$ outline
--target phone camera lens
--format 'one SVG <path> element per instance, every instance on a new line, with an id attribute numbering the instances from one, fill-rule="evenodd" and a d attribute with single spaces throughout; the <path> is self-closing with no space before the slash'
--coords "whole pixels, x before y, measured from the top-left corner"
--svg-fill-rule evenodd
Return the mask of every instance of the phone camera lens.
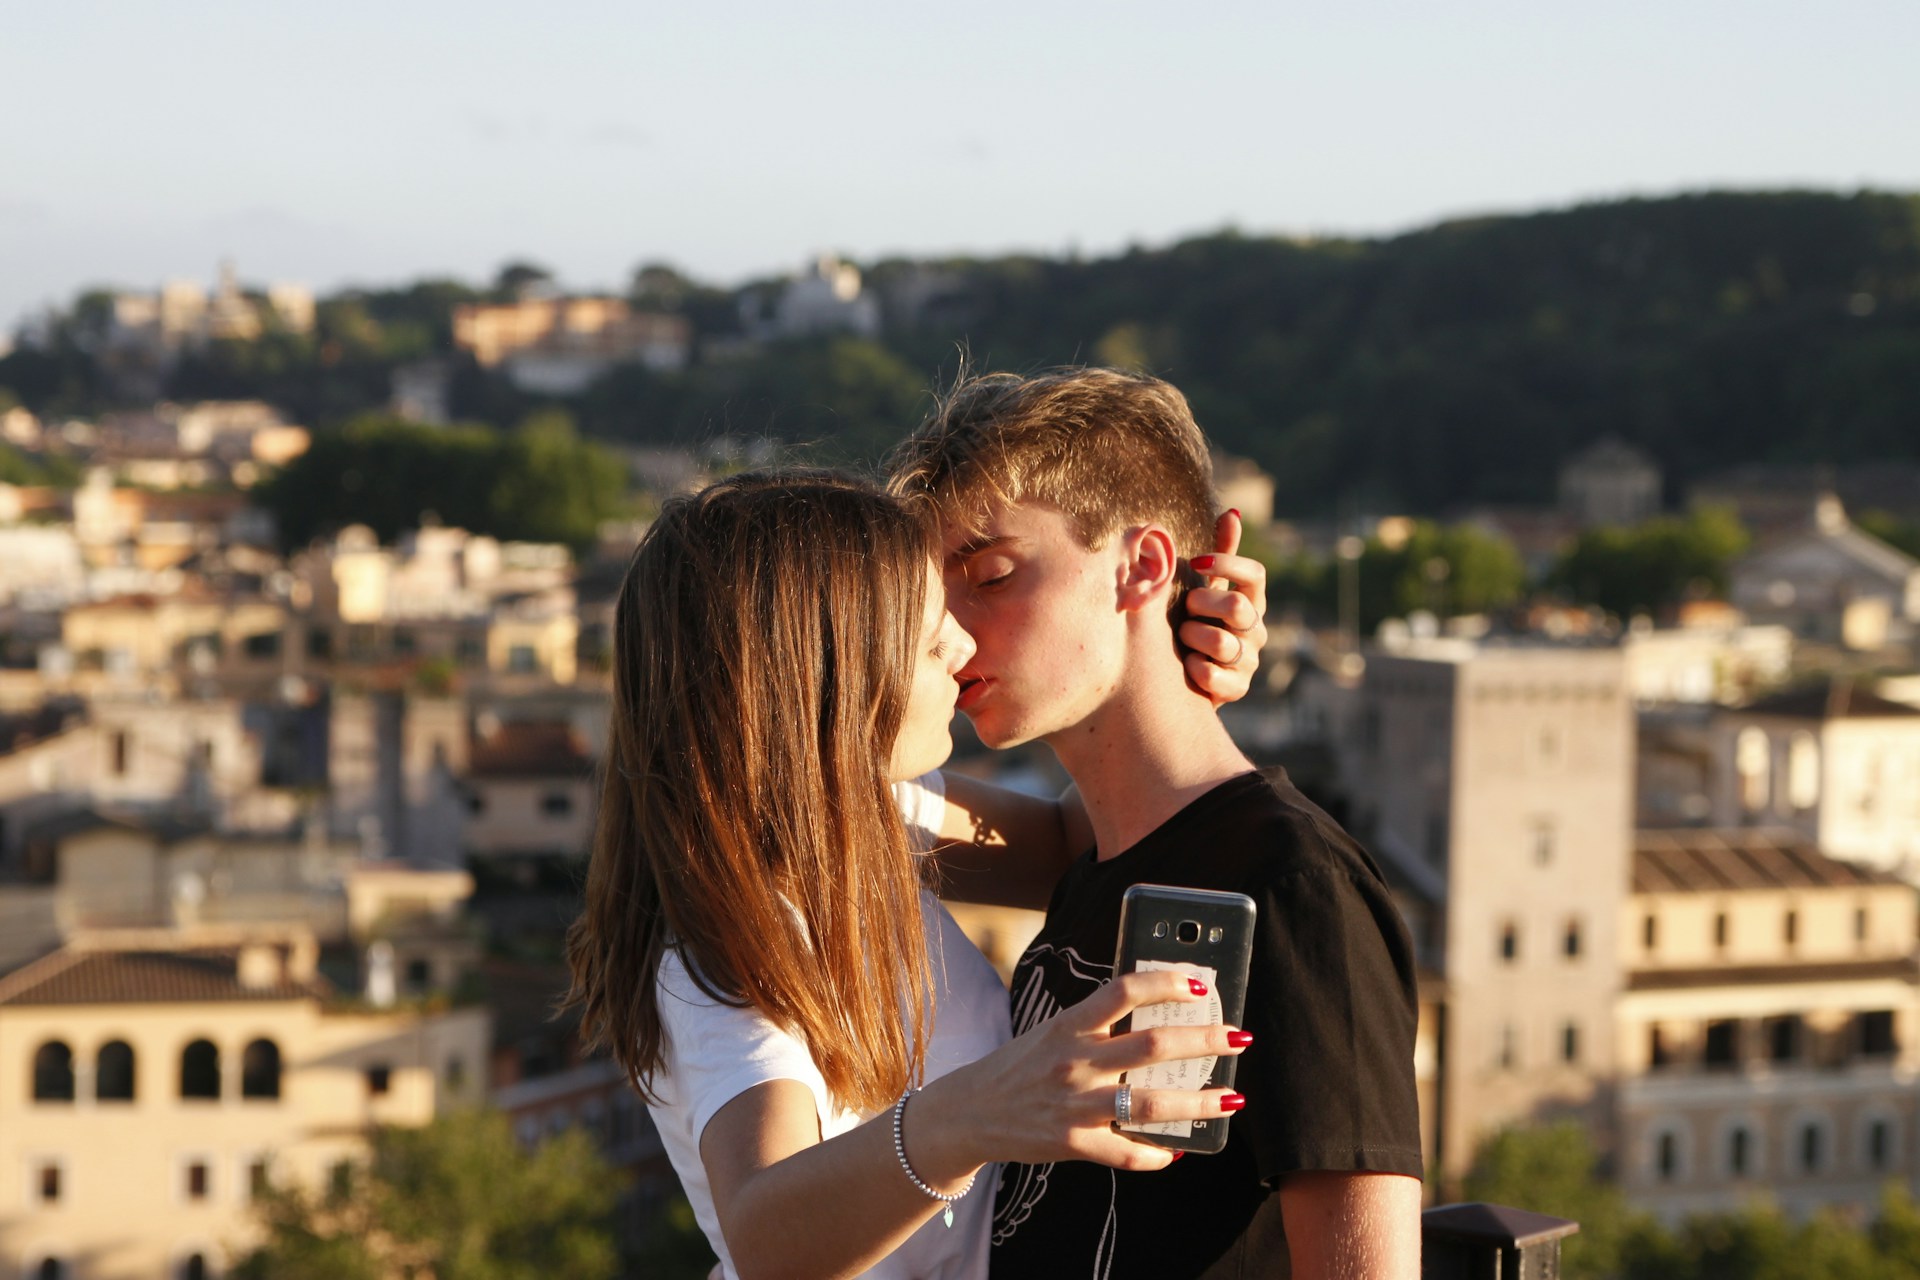
<path id="1" fill-rule="evenodd" d="M 1185 944 L 1193 944 L 1198 942 L 1200 935 L 1200 925 L 1194 921 L 1183 921 L 1178 925 L 1176 936 L 1178 941 Z"/>

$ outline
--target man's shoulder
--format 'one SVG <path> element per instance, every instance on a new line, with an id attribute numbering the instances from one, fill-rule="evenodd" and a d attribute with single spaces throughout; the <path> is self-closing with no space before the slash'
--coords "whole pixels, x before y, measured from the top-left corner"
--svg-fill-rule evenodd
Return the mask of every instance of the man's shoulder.
<path id="1" fill-rule="evenodd" d="M 1230 793 L 1223 795 L 1210 823 L 1205 844 L 1193 850 L 1196 859 L 1209 864 L 1224 877 L 1252 886 L 1275 886 L 1309 875 L 1334 875 L 1385 888 L 1385 881 L 1371 855 L 1332 817 L 1295 787 L 1283 772 L 1251 774 L 1235 782 Z"/>

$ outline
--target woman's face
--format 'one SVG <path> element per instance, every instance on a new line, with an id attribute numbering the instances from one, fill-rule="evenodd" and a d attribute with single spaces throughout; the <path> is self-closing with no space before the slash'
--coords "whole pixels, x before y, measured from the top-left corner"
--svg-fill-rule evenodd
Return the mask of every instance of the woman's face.
<path id="1" fill-rule="evenodd" d="M 947 610 L 943 582 L 937 565 L 928 561 L 924 614 L 918 631 L 911 687 L 900 732 L 893 745 L 889 774 L 893 782 L 917 777 L 943 764 L 953 750 L 950 729 L 958 687 L 955 675 L 970 660 L 976 646 Z"/>

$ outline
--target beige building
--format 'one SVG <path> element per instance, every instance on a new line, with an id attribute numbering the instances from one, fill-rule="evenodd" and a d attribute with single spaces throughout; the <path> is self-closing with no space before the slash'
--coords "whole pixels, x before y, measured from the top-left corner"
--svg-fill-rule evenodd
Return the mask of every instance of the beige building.
<path id="1" fill-rule="evenodd" d="M 594 380 L 617 365 L 630 363 L 663 370 L 683 369 L 691 355 L 692 324 L 684 316 L 634 311 L 626 302 L 612 297 L 532 298 L 511 303 L 466 305 L 455 308 L 453 317 L 454 341 L 485 367 L 503 366 L 509 378 L 524 391 L 570 396 L 584 391 Z"/>
<path id="2" fill-rule="evenodd" d="M 384 1011 L 342 997 L 316 970 L 317 945 L 300 931 L 262 931 L 249 936 L 101 935 L 84 938 L 0 980 L 0 1275 L 79 1275 L 101 1280 L 221 1274 L 251 1238 L 250 1204 L 256 1188 L 271 1179 L 324 1185 L 338 1165 L 361 1154 L 365 1129 L 374 1124 L 422 1125 L 443 1109 L 482 1101 L 489 1039 L 486 1010 L 429 1003 Z"/>
<path id="3" fill-rule="evenodd" d="M 469 802 L 463 844 L 469 856 L 492 859 L 583 858 L 589 852 L 595 815 L 594 755 L 586 736 L 568 722 L 504 720 L 484 714 L 476 725 L 468 773 L 462 784 Z"/>
<path id="4" fill-rule="evenodd" d="M 1435 640 L 1411 645 L 1403 654 L 1371 654 L 1337 750 L 1344 789 L 1354 797 L 1354 828 L 1402 886 L 1423 962 L 1440 979 L 1431 1053 L 1438 1059 L 1428 1161 L 1450 1179 L 1465 1171 L 1479 1142 L 1507 1124 L 1574 1113 L 1605 1133 L 1614 1050 L 1611 1012 L 1624 980 L 1612 939 L 1626 890 L 1632 831 L 1634 726 L 1622 657 L 1617 650 L 1534 646 L 1496 647 Z"/>
<path id="5" fill-rule="evenodd" d="M 1920 708 L 1881 697 L 1864 684 L 1847 677 L 1834 677 L 1715 714 L 1713 725 L 1712 821 L 1720 826 L 1783 825 L 1792 826 L 1831 856 L 1862 862 L 1920 882 Z"/>
<path id="6" fill-rule="evenodd" d="M 1916 901 L 1912 890 L 1888 874 L 1827 859 L 1797 831 L 1747 829 L 1640 832 L 1634 851 L 1632 889 L 1614 936 L 1627 986 L 1615 1006 L 1619 1078 L 1617 1177 L 1633 1200 L 1672 1222 L 1688 1214 L 1733 1211 L 1761 1194 L 1798 1215 L 1832 1204 L 1870 1212 L 1888 1180 L 1913 1186 L 1920 1164 L 1916 1079 L 1920 1076 L 1920 969 L 1915 959 Z"/>

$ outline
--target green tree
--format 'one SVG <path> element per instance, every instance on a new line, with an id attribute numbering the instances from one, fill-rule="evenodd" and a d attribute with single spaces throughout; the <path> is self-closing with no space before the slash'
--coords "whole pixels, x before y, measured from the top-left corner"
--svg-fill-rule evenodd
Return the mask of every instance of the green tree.
<path id="1" fill-rule="evenodd" d="M 519 1146 L 503 1113 L 483 1111 L 442 1116 L 424 1128 L 381 1128 L 374 1133 L 369 1160 L 336 1176 L 325 1190 L 275 1186 L 261 1196 L 256 1210 L 266 1241 L 234 1268 L 234 1275 L 252 1280 L 374 1280 L 394 1274 L 432 1275 L 437 1280 L 594 1280 L 618 1274 L 619 1264 L 611 1220 L 621 1179 L 585 1134 L 569 1130 L 528 1153 Z"/>
<path id="2" fill-rule="evenodd" d="M 1920 557 L 1920 520 L 1904 520 L 1886 511 L 1871 510 L 1861 513 L 1856 522 L 1862 530 L 1911 556 Z"/>
<path id="3" fill-rule="evenodd" d="M 1745 529 L 1730 511 L 1705 507 L 1682 517 L 1659 517 L 1629 528 L 1596 528 L 1583 533 L 1555 569 L 1550 581 L 1581 603 L 1592 604 L 1621 617 L 1669 608 L 1689 599 L 1725 596 L 1732 563 L 1750 543 Z"/>
<path id="4" fill-rule="evenodd" d="M 1462 1199 L 1500 1204 L 1577 1221 L 1581 1230 L 1563 1245 L 1563 1275 L 1570 1280 L 1603 1280 L 1620 1274 L 1625 1249 L 1650 1257 L 1659 1244 L 1660 1231 L 1650 1220 L 1630 1212 L 1619 1189 L 1600 1175 L 1598 1157 L 1585 1127 L 1570 1120 L 1547 1125 L 1506 1129 L 1480 1146 L 1462 1189 Z"/>

